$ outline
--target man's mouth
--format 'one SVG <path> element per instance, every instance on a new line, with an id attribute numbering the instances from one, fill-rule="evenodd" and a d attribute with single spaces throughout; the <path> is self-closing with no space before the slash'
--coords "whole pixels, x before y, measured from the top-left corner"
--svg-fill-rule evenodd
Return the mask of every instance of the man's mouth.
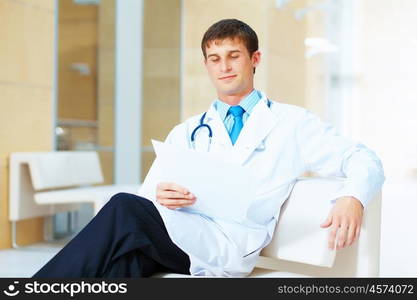
<path id="1" fill-rule="evenodd" d="M 233 78 L 237 76 L 238 75 L 228 75 L 230 76 L 219 77 L 219 80 L 224 80 Z"/>

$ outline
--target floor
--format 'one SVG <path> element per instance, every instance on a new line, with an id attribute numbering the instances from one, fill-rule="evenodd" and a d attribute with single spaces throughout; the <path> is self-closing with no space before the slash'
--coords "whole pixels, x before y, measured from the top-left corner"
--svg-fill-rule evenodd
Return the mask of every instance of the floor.
<path id="1" fill-rule="evenodd" d="M 35 244 L 30 246 L 17 248 L 18 249 L 10 249 L 0 250 L 0 277 L 7 277 L 11 278 L 22 277 L 30 277 L 34 274 L 48 261 L 60 250 L 66 241 L 62 241 L 55 243 L 49 243 Z"/>
<path id="2" fill-rule="evenodd" d="M 12 249 L 0 250 L 0 278 L 24 278 L 30 277 L 33 275 L 48 261 L 60 250 L 65 242 L 36 244 L 26 247 L 21 247 L 17 249 Z M 252 276 L 255 277 L 298 277 L 301 275 L 285 272 L 270 272 L 272 270 L 256 269 Z M 184 275 L 174 274 L 158 274 L 154 277 L 185 277 Z"/>

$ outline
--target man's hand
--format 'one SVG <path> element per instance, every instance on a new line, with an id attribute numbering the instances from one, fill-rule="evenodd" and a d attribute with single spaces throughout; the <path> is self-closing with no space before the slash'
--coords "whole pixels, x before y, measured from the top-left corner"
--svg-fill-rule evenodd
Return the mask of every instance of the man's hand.
<path id="1" fill-rule="evenodd" d="M 339 250 L 347 246 L 350 246 L 359 238 L 362 221 L 363 211 L 363 207 L 360 201 L 353 197 L 340 197 L 336 202 L 325 221 L 320 226 L 323 228 L 331 227 L 328 244 L 329 249 L 334 249 L 335 243 L 336 242 L 336 250 Z M 338 231 L 339 231 L 337 241 L 335 239 Z"/>
<path id="2" fill-rule="evenodd" d="M 196 197 L 185 188 L 179 185 L 174 183 L 162 182 L 157 185 L 156 196 L 157 201 L 162 205 L 170 209 L 174 209 L 191 205 L 195 203 Z"/>

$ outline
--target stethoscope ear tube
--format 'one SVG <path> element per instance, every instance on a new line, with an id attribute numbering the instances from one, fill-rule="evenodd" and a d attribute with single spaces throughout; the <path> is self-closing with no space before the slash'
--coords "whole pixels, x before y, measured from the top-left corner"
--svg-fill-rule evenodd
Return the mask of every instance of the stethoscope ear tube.
<path id="1" fill-rule="evenodd" d="M 195 141 L 195 135 L 197 131 L 201 128 L 206 127 L 208 130 L 209 134 L 209 138 L 211 139 L 213 134 L 212 135 L 212 130 L 210 126 L 208 124 L 204 124 L 204 119 L 207 112 L 205 112 L 200 119 L 200 124 L 192 131 L 191 138 L 191 142 L 194 143 Z"/>

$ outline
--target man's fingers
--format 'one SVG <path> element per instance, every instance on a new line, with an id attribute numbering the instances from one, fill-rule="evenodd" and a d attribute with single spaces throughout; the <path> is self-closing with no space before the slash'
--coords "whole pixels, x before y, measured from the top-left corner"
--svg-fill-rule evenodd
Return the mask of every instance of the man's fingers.
<path id="1" fill-rule="evenodd" d="M 333 250 L 334 248 L 336 236 L 339 228 L 339 224 L 336 220 L 336 222 L 333 222 L 331 229 L 329 233 L 328 248 Z"/>
<path id="2" fill-rule="evenodd" d="M 157 185 L 156 199 L 159 203 L 164 206 L 170 209 L 174 209 L 192 205 L 196 201 L 196 197 L 185 188 L 175 183 L 167 182 L 162 182 Z"/>
<path id="3" fill-rule="evenodd" d="M 160 190 L 164 190 L 175 191 L 179 192 L 183 194 L 187 194 L 189 193 L 188 189 L 187 189 L 184 187 L 175 183 L 169 182 L 162 182 L 158 184 L 158 189 Z"/>
<path id="4" fill-rule="evenodd" d="M 355 240 L 358 240 L 360 235 L 361 227 L 361 225 L 357 226 L 357 227 L 355 231 Z"/>
<path id="5" fill-rule="evenodd" d="M 187 206 L 191 205 L 195 202 L 194 200 L 182 199 L 161 199 L 159 202 L 160 204 L 170 206 Z"/>
<path id="6" fill-rule="evenodd" d="M 328 248 L 338 250 L 348 246 L 351 246 L 359 236 L 363 213 L 363 206 L 355 197 L 340 197 L 336 202 L 330 213 L 331 221 L 329 217 L 321 224 L 322 229 L 331 226 L 329 231 Z"/>
<path id="7" fill-rule="evenodd" d="M 167 207 L 171 209 L 176 208 L 178 208 L 192 205 L 195 203 L 195 199 L 191 200 L 187 199 L 180 198 L 182 199 L 171 199 L 163 198 L 158 200 L 158 202 L 162 205 Z"/>
<path id="8" fill-rule="evenodd" d="M 349 225 L 347 240 L 347 246 L 351 246 L 355 240 L 357 225 L 353 223 Z"/>
<path id="9" fill-rule="evenodd" d="M 195 197 L 192 193 L 185 195 L 183 193 L 175 191 L 160 191 L 157 195 L 158 198 L 163 199 L 187 199 L 191 200 L 195 198 Z"/>
<path id="10" fill-rule="evenodd" d="M 332 223 L 332 215 L 330 214 L 324 222 L 320 225 L 322 228 L 326 228 L 329 227 Z"/>
<path id="11" fill-rule="evenodd" d="M 343 222 L 339 229 L 339 233 L 337 241 L 337 251 L 345 246 L 348 233 L 348 223 L 344 222 Z"/>

